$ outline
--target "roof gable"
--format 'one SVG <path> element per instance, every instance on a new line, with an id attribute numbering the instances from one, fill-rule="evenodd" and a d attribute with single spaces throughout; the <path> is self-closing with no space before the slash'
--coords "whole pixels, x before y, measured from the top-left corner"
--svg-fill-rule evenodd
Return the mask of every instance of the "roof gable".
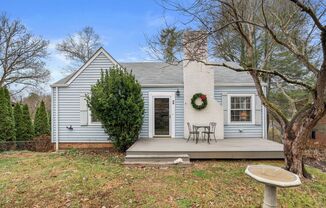
<path id="1" fill-rule="evenodd" d="M 101 54 L 102 54 L 112 62 L 113 64 L 118 65 L 120 64 L 102 47 L 98 49 L 89 60 L 76 71 L 75 72 L 60 80 L 52 85 L 50 86 L 53 87 L 60 87 L 69 86 L 84 70 Z"/>

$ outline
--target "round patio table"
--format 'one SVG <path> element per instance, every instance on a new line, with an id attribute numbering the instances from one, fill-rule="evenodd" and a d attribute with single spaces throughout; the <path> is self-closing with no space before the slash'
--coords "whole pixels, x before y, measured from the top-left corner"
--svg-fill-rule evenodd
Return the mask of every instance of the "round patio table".
<path id="1" fill-rule="evenodd" d="M 267 165 L 250 165 L 246 167 L 245 173 L 259 182 L 265 184 L 264 199 L 264 201 L 262 207 L 265 208 L 277 208 L 276 189 L 277 187 L 281 187 L 283 188 L 299 186 L 301 183 L 300 179 L 297 175 L 278 167 Z"/>

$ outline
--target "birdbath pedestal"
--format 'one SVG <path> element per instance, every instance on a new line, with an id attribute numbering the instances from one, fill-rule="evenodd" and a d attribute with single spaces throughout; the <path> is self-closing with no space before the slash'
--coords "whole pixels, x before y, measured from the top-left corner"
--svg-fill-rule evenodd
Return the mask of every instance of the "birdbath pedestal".
<path id="1" fill-rule="evenodd" d="M 264 201 L 262 207 L 265 208 L 275 208 L 277 207 L 277 203 L 276 192 L 277 187 L 281 187 L 284 188 L 298 186 L 301 184 L 300 178 L 297 175 L 278 167 L 267 165 L 250 165 L 246 167 L 245 173 L 259 182 L 265 184 Z"/>

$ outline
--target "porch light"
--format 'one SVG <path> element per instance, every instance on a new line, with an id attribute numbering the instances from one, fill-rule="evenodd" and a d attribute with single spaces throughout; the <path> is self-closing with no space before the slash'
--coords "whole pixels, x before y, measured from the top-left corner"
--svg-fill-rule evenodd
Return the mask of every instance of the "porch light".
<path id="1" fill-rule="evenodd" d="M 176 96 L 180 97 L 178 96 L 180 96 L 180 92 L 178 88 L 177 90 L 176 92 Z"/>

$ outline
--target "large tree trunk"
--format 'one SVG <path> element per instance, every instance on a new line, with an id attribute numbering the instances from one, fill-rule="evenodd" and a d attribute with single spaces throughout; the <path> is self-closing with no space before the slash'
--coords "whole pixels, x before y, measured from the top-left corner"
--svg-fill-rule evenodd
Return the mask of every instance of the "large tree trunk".
<path id="1" fill-rule="evenodd" d="M 314 108 L 309 108 L 306 112 L 302 112 L 301 116 L 297 117 L 297 122 L 291 122 L 284 128 L 283 126 L 283 141 L 284 145 L 285 165 L 286 163 L 285 169 L 294 173 L 300 176 L 300 177 L 304 177 L 309 178 L 310 176 L 305 170 L 303 160 L 303 155 L 304 151 L 307 146 L 308 139 L 313 128 L 317 123 L 325 114 L 325 108 L 317 109 L 319 110 L 314 110 Z"/>
<path id="2" fill-rule="evenodd" d="M 304 144 L 303 142 L 299 142 L 305 140 L 305 138 L 296 137 L 292 132 L 285 132 L 283 135 L 284 150 L 285 160 L 285 169 L 298 175 L 301 177 L 306 177 L 308 176 L 304 170 L 303 158 Z"/>

